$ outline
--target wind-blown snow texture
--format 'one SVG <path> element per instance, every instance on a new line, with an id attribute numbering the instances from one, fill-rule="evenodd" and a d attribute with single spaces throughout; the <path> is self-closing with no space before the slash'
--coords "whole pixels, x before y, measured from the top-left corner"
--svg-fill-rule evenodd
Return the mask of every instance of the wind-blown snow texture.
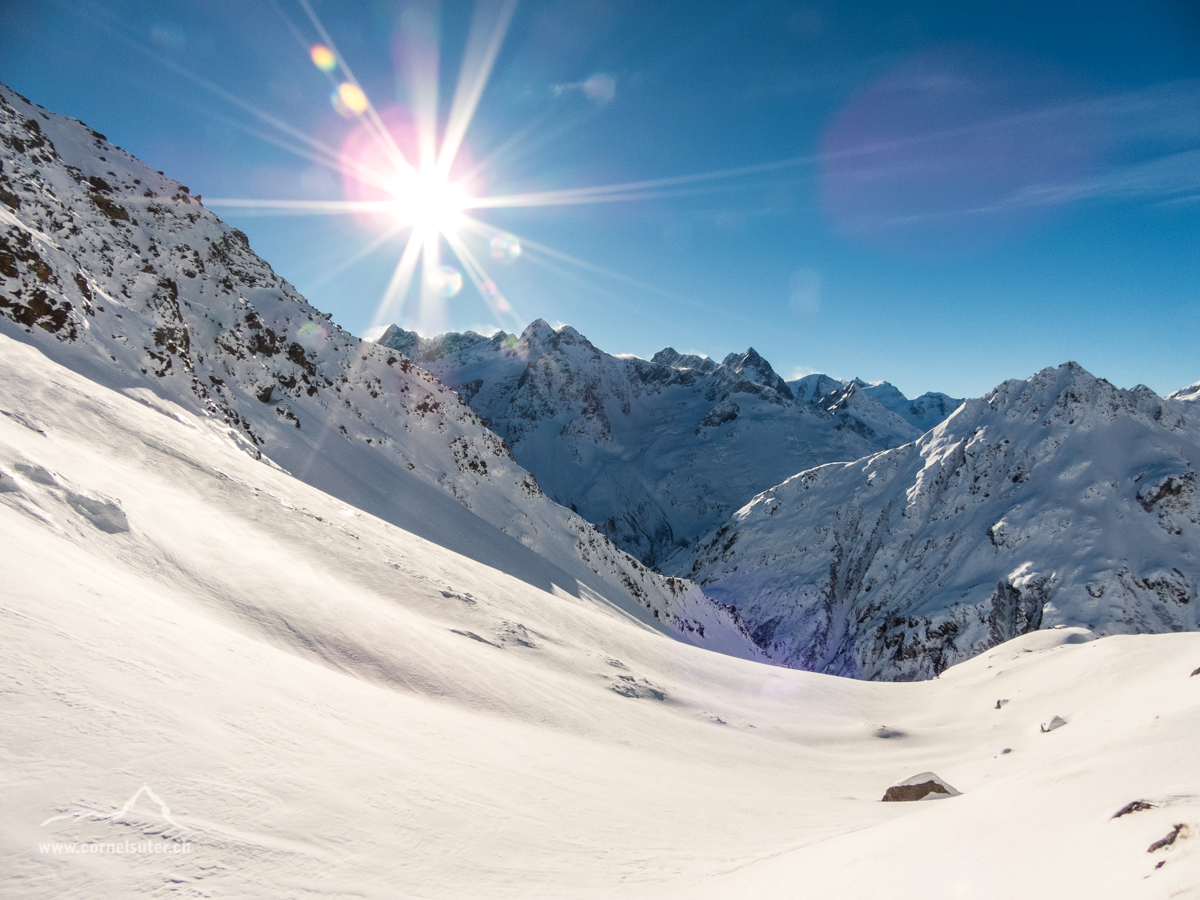
<path id="1" fill-rule="evenodd" d="M 1145 386 L 1123 391 L 1072 363 L 1042 371 L 1026 381 L 1007 381 L 980 400 L 967 400 L 950 418 L 914 442 L 861 460 L 812 468 L 759 495 L 668 569 L 697 579 L 708 594 L 737 607 L 757 643 L 778 663 L 822 672 L 887 680 L 927 678 L 1000 642 L 1036 629 L 1067 624 L 1105 634 L 1194 630 L 1198 623 L 1200 572 L 1200 414 L 1192 403 L 1161 399 Z"/>
<path id="2" fill-rule="evenodd" d="M 532 475 L 515 462 L 507 448 L 451 390 L 401 356 L 340 330 L 251 252 L 244 234 L 225 225 L 182 186 L 141 163 L 81 123 L 47 112 L 0 86 L 0 332 L 35 345 L 61 364 L 130 394 L 165 398 L 226 425 L 225 439 L 360 508 L 505 570 L 528 548 L 545 559 L 544 576 L 570 592 L 589 591 L 678 636 L 738 655 L 759 656 L 737 621 L 685 581 L 659 576 L 615 548 L 592 525 L 546 498 Z M 510 538 L 483 541 L 460 510 L 468 510 Z"/>
<path id="3" fill-rule="evenodd" d="M 456 390 L 479 416 L 507 442 L 519 462 L 535 474 L 551 497 L 583 515 L 622 548 L 652 567 L 713 528 L 757 493 L 800 470 L 825 462 L 853 459 L 908 442 L 947 416 L 961 401 L 931 393 L 910 402 L 889 383 L 842 382 L 819 374 L 787 384 L 753 348 L 727 356 L 722 362 L 665 348 L 649 360 L 605 354 L 569 325 L 556 329 L 538 319 L 519 336 L 501 333 L 489 338 L 470 332 L 423 338 L 392 325 L 379 343 L 410 356 Z"/>

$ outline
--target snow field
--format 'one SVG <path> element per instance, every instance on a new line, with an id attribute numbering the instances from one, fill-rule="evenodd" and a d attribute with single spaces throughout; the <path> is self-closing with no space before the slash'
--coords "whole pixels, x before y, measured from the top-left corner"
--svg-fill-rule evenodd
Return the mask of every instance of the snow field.
<path id="1" fill-rule="evenodd" d="M 0 752 L 5 896 L 556 897 L 1140 897 L 1195 896 L 1199 882 L 1200 774 L 1194 751 L 1200 717 L 1200 637 L 1194 634 L 1091 638 L 1082 628 L 1024 635 L 921 684 L 866 683 L 764 666 L 680 644 L 643 624 L 479 520 L 456 522 L 494 555 L 510 554 L 505 572 L 363 512 L 243 453 L 213 424 L 163 400 L 152 406 L 74 375 L 23 344 L 0 338 L 0 526 L 6 559 L 0 634 L 5 730 Z M 45 855 L 37 842 L 145 840 L 147 835 L 193 844 L 185 855 Z M 152 787 L 186 831 L 170 826 L 144 801 L 115 822 L 40 822 L 80 807 L 115 809 L 145 783 Z M 964 794 L 939 803 L 880 804 L 886 786 L 934 770 Z M 1170 848 L 1145 852 L 1178 823 L 1188 826 Z M 1113 820 L 1115 811 L 1140 798 L 1156 807 Z M 1069 723 L 1047 735 L 1038 728 L 1057 714 Z"/>

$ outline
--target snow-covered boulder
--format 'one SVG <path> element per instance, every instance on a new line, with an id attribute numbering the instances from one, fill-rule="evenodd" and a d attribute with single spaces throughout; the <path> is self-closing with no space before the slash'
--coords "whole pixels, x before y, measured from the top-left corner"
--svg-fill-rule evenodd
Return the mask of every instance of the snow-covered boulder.
<path id="1" fill-rule="evenodd" d="M 948 784 L 933 772 L 924 772 L 908 778 L 888 788 L 882 799 L 883 802 L 899 802 L 944 799 L 955 796 L 959 796 L 960 792 Z"/>

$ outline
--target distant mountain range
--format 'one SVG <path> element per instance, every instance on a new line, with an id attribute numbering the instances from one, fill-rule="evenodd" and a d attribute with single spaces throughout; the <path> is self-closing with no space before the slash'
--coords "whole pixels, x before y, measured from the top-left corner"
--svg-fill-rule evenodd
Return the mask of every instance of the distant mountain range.
<path id="1" fill-rule="evenodd" d="M 1195 493 L 1200 444 L 1200 384 L 1161 398 L 1144 386 L 1123 392 L 1072 363 L 1000 386 L 981 400 L 962 401 L 932 392 L 911 401 L 887 382 L 842 381 L 818 374 L 785 383 L 753 348 L 717 361 L 667 348 L 648 361 L 603 353 L 570 326 L 555 329 L 538 319 L 520 335 L 453 333 L 427 339 L 393 326 L 379 339 L 454 387 L 556 499 L 597 524 L 616 544 L 660 571 L 698 581 L 708 595 L 736 612 L 760 650 L 779 664 L 856 677 L 886 679 L 926 678 L 999 642 L 1050 625 L 1081 625 L 1103 634 L 1195 630 L 1200 566 L 1200 504 Z"/>
<path id="2" fill-rule="evenodd" d="M 962 402 L 942 394 L 926 394 L 912 401 L 887 382 L 841 381 L 817 374 L 786 383 L 754 349 L 728 355 L 722 362 L 665 348 L 649 360 L 605 354 L 569 325 L 556 330 L 539 319 L 518 335 L 499 333 L 489 338 L 471 332 L 445 334 L 427 339 L 392 325 L 379 339 L 380 344 L 405 354 L 457 392 L 493 431 L 503 437 L 519 462 L 534 473 L 549 495 L 597 525 L 616 545 L 654 567 L 722 523 L 752 496 L 803 469 L 826 462 L 852 459 L 909 442 L 950 414 Z"/>

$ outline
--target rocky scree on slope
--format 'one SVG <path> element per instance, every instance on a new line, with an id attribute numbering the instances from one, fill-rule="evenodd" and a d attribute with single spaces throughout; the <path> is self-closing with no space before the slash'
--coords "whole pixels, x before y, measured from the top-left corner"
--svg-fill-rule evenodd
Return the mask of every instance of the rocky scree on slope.
<path id="1" fill-rule="evenodd" d="M 671 560 L 664 569 L 698 580 L 708 594 L 737 608 L 758 644 L 779 664 L 859 678 L 902 680 L 933 677 L 947 667 L 1017 635 L 1057 625 L 1084 626 L 1099 634 L 1187 631 L 1197 628 L 1200 575 L 1200 418 L 1194 404 L 1160 398 L 1145 386 L 1123 391 L 1071 363 L 1000 385 L 981 400 L 968 400 L 950 418 L 913 443 L 856 461 L 812 468 L 759 495 L 693 549 Z"/>
<path id="2" fill-rule="evenodd" d="M 742 655 L 760 656 L 735 618 L 683 580 L 658 576 L 611 545 L 592 525 L 546 498 L 531 474 L 516 464 L 507 448 L 456 395 L 404 357 L 342 331 L 251 251 L 245 235 L 223 223 L 181 184 L 155 172 L 80 122 L 49 113 L 0 86 L 0 332 L 38 347 L 47 356 L 108 386 L 142 397 L 147 390 L 223 426 L 224 436 L 254 456 L 281 464 L 302 479 L 371 512 L 372 492 L 384 497 L 412 479 L 453 500 L 563 570 L 571 592 L 578 582 L 637 616 L 687 640 Z"/>
<path id="3" fill-rule="evenodd" d="M 443 334 L 429 339 L 392 325 L 378 341 L 412 358 L 455 390 L 509 446 L 521 464 L 532 471 L 550 496 L 592 521 L 618 546 L 653 567 L 716 526 L 758 492 L 805 468 L 828 461 L 852 459 L 914 440 L 924 429 L 874 399 L 864 382 L 843 382 L 818 375 L 787 384 L 753 348 L 718 361 L 665 348 L 649 360 L 605 354 L 569 325 L 556 329 L 537 319 L 520 336 L 499 333 L 489 338 L 471 332 Z M 913 402 L 932 420 L 939 403 L 958 403 L 940 395 L 928 395 Z M 894 387 L 881 383 L 892 403 L 908 404 Z"/>

